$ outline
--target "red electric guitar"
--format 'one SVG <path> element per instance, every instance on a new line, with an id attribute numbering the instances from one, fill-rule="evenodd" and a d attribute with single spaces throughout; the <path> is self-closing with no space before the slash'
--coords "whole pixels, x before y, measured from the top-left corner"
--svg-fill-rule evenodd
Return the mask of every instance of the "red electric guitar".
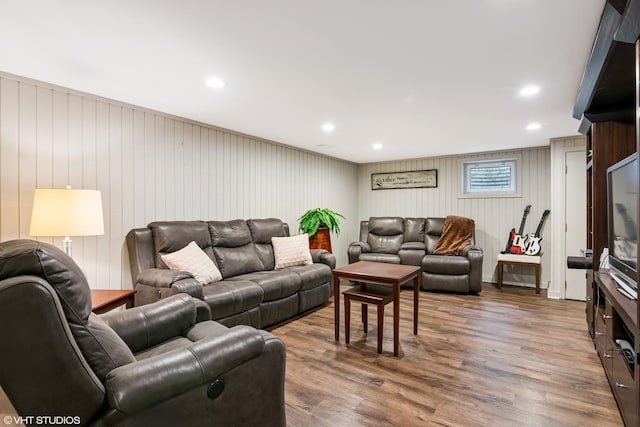
<path id="1" fill-rule="evenodd" d="M 522 219 L 518 233 L 517 234 L 515 228 L 512 228 L 510 232 L 506 248 L 502 253 L 504 254 L 509 253 L 520 254 L 524 252 L 526 241 L 526 234 L 523 238 L 524 227 L 526 220 L 527 216 L 530 211 L 531 205 L 527 205 L 524 210 Z"/>

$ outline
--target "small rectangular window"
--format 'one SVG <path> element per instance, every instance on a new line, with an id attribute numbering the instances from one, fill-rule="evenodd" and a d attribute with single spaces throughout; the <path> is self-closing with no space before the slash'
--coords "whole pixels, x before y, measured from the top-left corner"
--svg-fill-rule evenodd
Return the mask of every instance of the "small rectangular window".
<path id="1" fill-rule="evenodd" d="M 517 170 L 516 172 L 517 159 L 499 159 L 501 160 L 471 161 L 462 162 L 463 188 L 463 194 L 481 194 L 494 195 L 515 194 L 517 191 L 516 182 Z"/>

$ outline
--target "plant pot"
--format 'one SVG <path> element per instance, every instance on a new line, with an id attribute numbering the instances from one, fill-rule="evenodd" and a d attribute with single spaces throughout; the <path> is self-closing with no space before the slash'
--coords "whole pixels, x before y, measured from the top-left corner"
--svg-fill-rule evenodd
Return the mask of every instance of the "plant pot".
<path id="1" fill-rule="evenodd" d="M 321 226 L 313 236 L 309 236 L 309 249 L 324 249 L 331 253 L 332 253 L 330 234 L 329 230 L 326 226 Z"/>

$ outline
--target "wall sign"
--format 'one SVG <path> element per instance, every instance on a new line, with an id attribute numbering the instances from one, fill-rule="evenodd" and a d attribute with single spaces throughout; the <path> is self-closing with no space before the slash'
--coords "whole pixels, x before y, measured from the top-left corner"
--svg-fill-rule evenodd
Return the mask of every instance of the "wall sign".
<path id="1" fill-rule="evenodd" d="M 430 170 L 413 171 L 403 172 L 379 173 L 371 173 L 371 186 L 372 190 L 391 189 L 414 188 L 437 188 L 437 169 L 432 169 Z"/>

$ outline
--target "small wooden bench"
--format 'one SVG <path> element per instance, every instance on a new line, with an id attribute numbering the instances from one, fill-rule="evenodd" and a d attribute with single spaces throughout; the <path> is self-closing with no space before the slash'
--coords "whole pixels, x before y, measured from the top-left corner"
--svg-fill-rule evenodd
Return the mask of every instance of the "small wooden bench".
<path id="1" fill-rule="evenodd" d="M 350 316 L 351 308 L 350 304 L 351 300 L 361 302 L 362 304 L 362 321 L 365 334 L 368 332 L 368 304 L 376 304 L 378 317 L 377 322 L 378 331 L 377 336 L 377 352 L 381 354 L 382 348 L 384 317 L 384 306 L 393 300 L 393 288 L 387 286 L 371 284 L 360 284 L 343 292 L 345 308 L 345 327 L 346 343 L 348 344 L 350 340 Z"/>
<path id="2" fill-rule="evenodd" d="M 503 265 L 511 265 L 533 267 L 535 275 L 535 285 L 536 293 L 540 293 L 540 272 L 541 256 L 520 255 L 510 254 L 499 254 L 497 258 L 498 262 L 497 271 L 498 269 L 498 282 L 497 287 L 501 290 L 503 278 Z"/>

